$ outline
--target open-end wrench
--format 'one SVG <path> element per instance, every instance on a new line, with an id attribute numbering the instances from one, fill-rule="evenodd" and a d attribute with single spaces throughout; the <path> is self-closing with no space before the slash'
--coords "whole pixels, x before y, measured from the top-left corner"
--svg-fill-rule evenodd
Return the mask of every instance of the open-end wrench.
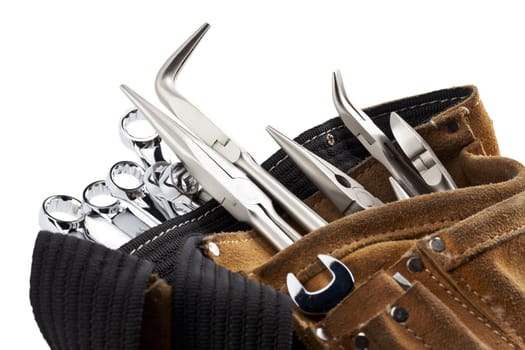
<path id="1" fill-rule="evenodd" d="M 111 192 L 104 180 L 99 180 L 88 185 L 83 192 L 83 210 L 86 215 L 95 217 L 100 216 L 118 228 L 129 236 L 133 238 L 150 229 L 153 225 L 149 225 L 140 219 L 125 206 L 121 202 L 120 200 L 112 196 Z"/>
<path id="2" fill-rule="evenodd" d="M 150 226 L 156 226 L 167 219 L 162 212 L 157 209 L 155 201 L 146 191 L 144 183 L 144 169 L 136 163 L 129 161 L 121 161 L 114 164 L 110 169 L 107 176 L 106 183 L 111 192 L 112 196 L 127 203 L 132 211 L 140 218 Z"/>

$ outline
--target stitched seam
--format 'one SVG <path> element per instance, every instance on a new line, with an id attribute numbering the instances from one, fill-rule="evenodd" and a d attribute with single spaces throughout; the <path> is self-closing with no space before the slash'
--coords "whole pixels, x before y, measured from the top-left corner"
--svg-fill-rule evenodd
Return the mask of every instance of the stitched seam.
<path id="1" fill-rule="evenodd" d="M 373 118 L 377 118 L 382 116 L 387 115 L 393 112 L 401 112 L 414 109 L 425 106 L 438 103 L 443 103 L 452 101 L 457 100 L 462 100 L 466 99 L 469 95 L 465 96 L 458 96 L 446 99 L 439 100 L 435 100 L 423 103 L 416 105 L 403 108 L 398 110 L 385 112 L 374 116 Z"/>
<path id="2" fill-rule="evenodd" d="M 217 209 L 221 207 L 222 206 L 218 205 L 196 218 L 191 219 L 178 224 L 171 227 L 162 232 L 140 245 L 129 253 L 129 255 L 132 255 L 140 250 L 157 239 L 168 233 L 173 230 L 194 222 L 202 220 L 202 219 L 210 214 Z"/>
<path id="3" fill-rule="evenodd" d="M 471 285 L 456 271 L 455 274 L 465 285 L 468 291 L 470 292 L 479 298 L 482 302 L 488 306 L 493 313 L 493 315 L 497 317 L 499 319 L 510 328 L 512 332 L 516 334 L 519 339 L 522 343 L 525 343 L 524 338 L 518 333 L 516 329 L 509 321 L 504 319 L 500 316 L 499 317 L 495 307 L 495 306 L 491 305 L 488 300 L 480 295 L 477 291 L 473 289 Z"/>
<path id="4" fill-rule="evenodd" d="M 446 220 L 428 223 L 421 225 L 417 225 L 409 226 L 402 228 L 381 233 L 381 234 L 374 235 L 374 238 L 385 236 L 395 232 L 402 231 L 416 227 L 427 227 L 432 226 L 438 224 L 443 224 L 445 225 L 450 223 L 454 223 L 460 220 L 462 218 L 456 219 Z M 376 244 L 389 241 L 394 241 L 391 239 L 385 239 L 380 238 L 369 242 L 365 242 L 365 245 L 358 246 L 357 248 L 351 252 L 345 254 L 345 256 L 362 248 L 371 244 Z M 312 262 L 298 272 L 296 275 L 302 274 L 316 264 L 318 262 Z M 337 248 L 327 254 L 331 256 L 335 256 L 335 252 L 344 248 Z M 408 238 L 406 237 L 397 237 L 399 238 L 394 240 L 400 240 Z M 281 285 L 281 291 L 285 286 L 285 284 Z"/>
<path id="5" fill-rule="evenodd" d="M 261 237 L 254 238 L 256 237 L 251 237 L 251 238 L 232 240 L 227 240 L 215 242 L 214 243 L 218 245 L 225 244 L 234 244 L 245 243 L 254 240 L 261 240 Z"/>
<path id="6" fill-rule="evenodd" d="M 300 144 L 303 145 L 303 146 L 319 138 L 320 137 L 338 129 L 339 129 L 347 127 L 343 124 L 325 131 L 317 135 L 316 135 Z M 270 168 L 269 168 L 268 172 L 271 172 L 276 168 L 285 160 L 288 158 L 288 155 L 285 155 Z"/>
<path id="7" fill-rule="evenodd" d="M 438 280 L 438 278 L 433 275 L 431 271 L 427 268 L 424 269 L 429 275 L 434 282 L 438 284 L 452 299 L 462 307 L 471 315 L 485 326 L 491 330 L 498 336 L 508 345 L 515 350 L 515 345 L 511 343 L 509 339 L 503 335 L 497 330 L 492 327 L 486 318 L 481 317 L 471 310 L 468 305 L 461 301 L 457 296 Z"/>
<path id="8" fill-rule="evenodd" d="M 197 218 L 189 220 L 185 222 L 174 226 L 162 232 L 158 235 L 147 241 L 131 251 L 128 255 L 132 255 L 162 236 L 167 233 L 176 228 L 181 227 L 192 222 L 198 221 L 208 215 L 219 207 L 221 206 L 218 205 Z M 443 103 L 459 99 L 463 100 L 469 96 L 460 96 L 447 99 L 431 101 L 397 110 L 396 112 L 400 112 L 417 108 L 423 106 L 438 103 Z M 303 146 L 332 131 L 343 128 L 346 126 L 343 124 L 316 135 L 302 143 Z M 282 162 L 288 158 L 286 154 L 272 166 L 267 172 L 271 172 L 279 166 Z M 380 116 L 385 115 L 392 112 L 386 112 L 381 114 L 380 114 L 373 117 L 374 119 Z"/>
<path id="9" fill-rule="evenodd" d="M 404 323 L 402 324 L 409 334 L 413 335 L 415 339 L 422 343 L 424 347 L 428 349 L 432 349 L 432 347 L 424 341 L 424 339 L 416 334 L 416 332 L 410 328 Z"/>
<path id="10" fill-rule="evenodd" d="M 461 100 L 467 99 L 468 95 L 466 96 L 462 96 L 439 100 L 435 100 L 428 102 L 423 103 L 416 105 L 407 107 L 397 110 L 385 112 L 374 116 L 372 119 L 375 119 L 384 115 L 394 112 L 401 112 L 418 108 L 424 106 L 439 103 L 443 103 L 460 99 Z M 328 133 L 338 129 L 346 127 L 344 124 L 339 126 L 332 128 L 307 140 L 303 143 L 300 144 L 303 146 Z M 269 168 L 268 172 L 272 172 L 276 168 L 285 160 L 289 157 L 286 155 L 279 160 L 275 163 L 275 165 Z"/>
<path id="11" fill-rule="evenodd" d="M 483 246 L 491 241 L 495 241 L 497 237 L 498 238 L 507 234 L 513 235 L 512 234 L 524 229 L 525 225 L 523 225 L 515 229 L 510 232 L 504 232 L 495 236 L 482 241 L 474 246 L 467 249 L 457 255 L 456 259 L 462 260 L 463 259 L 471 254 Z"/>

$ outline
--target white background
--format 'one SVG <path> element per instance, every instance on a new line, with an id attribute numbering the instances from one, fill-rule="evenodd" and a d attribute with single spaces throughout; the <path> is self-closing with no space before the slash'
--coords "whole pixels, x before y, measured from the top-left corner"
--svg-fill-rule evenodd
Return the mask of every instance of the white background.
<path id="1" fill-rule="evenodd" d="M 0 349 L 43 349 L 47 348 L 34 321 L 28 297 L 31 254 L 38 227 L 37 216 L 40 203 L 48 194 L 63 193 L 79 196 L 87 183 L 104 177 L 109 166 L 117 160 L 133 158 L 133 154 L 120 144 L 117 125 L 122 113 L 131 106 L 118 87 L 124 82 L 150 100 L 156 102 L 153 84 L 157 71 L 168 56 L 205 21 L 213 26 L 184 69 L 178 86 L 188 98 L 261 161 L 278 149 L 263 130 L 269 123 L 289 136 L 293 136 L 336 115 L 331 99 L 331 71 L 342 69 L 349 95 L 357 105 L 363 107 L 394 99 L 463 84 L 476 84 L 497 131 L 503 155 L 524 161 L 523 100 L 525 75 L 523 46 L 525 30 L 524 11 L 514 2 L 497 1 L 498 5 L 486 6 L 479 2 L 439 1 L 432 7 L 419 1 L 341 2 L 267 1 L 257 3 L 244 1 L 177 2 L 91 1 L 82 3 L 69 1 L 4 1 L 0 6 L 0 111 L 3 124 L 1 141 L 3 197 L 0 203 L 3 241 L 0 253 L 2 285 L 0 299 Z"/>

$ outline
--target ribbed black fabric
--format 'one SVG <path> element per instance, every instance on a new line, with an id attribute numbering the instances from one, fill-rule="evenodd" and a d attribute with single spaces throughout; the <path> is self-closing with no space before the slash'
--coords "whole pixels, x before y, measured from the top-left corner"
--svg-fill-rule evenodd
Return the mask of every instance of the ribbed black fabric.
<path id="1" fill-rule="evenodd" d="M 169 282 L 172 282 L 170 274 L 173 270 L 176 254 L 189 234 L 197 232 L 203 234 L 224 231 L 222 230 L 234 231 L 242 229 L 248 229 L 247 225 L 239 223 L 216 202 L 212 200 L 191 213 L 187 215 L 175 218 L 156 227 L 135 239 L 121 248 L 123 252 L 145 258 L 153 262 L 155 266 L 154 271 Z"/>
<path id="2" fill-rule="evenodd" d="M 199 246 L 202 236 L 195 236 L 186 239 L 177 256 L 172 277 L 174 287 L 173 294 L 173 334 L 176 344 L 174 348 L 181 349 L 290 349 L 292 342 L 292 304 L 290 298 L 268 287 L 248 279 L 238 273 L 233 273 L 217 265 L 203 256 Z"/>
<path id="3" fill-rule="evenodd" d="M 43 335 L 52 349 L 137 349 L 139 344 L 144 292 L 153 267 L 151 262 L 72 237 L 46 232 L 40 232 L 36 241 L 33 257 L 30 285 L 30 297 L 35 317 Z"/>

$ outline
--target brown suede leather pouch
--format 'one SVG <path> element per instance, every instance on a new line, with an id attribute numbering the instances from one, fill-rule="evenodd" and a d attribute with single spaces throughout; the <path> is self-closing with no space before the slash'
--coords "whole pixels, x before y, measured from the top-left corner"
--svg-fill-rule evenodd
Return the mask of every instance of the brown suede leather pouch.
<path id="1" fill-rule="evenodd" d="M 476 91 L 472 96 L 417 128 L 449 170 L 460 190 L 429 194 L 396 202 L 388 183 L 386 169 L 369 157 L 349 173 L 386 204 L 342 218 L 334 206 L 319 193 L 306 200 L 308 204 L 330 222 L 327 226 L 309 234 L 284 251 L 277 252 L 253 231 L 216 234 L 205 238 L 204 249 L 212 242 L 219 247 L 220 255 L 208 254 L 216 263 L 234 271 L 242 271 L 249 277 L 285 292 L 286 273 L 293 272 L 308 289 L 315 290 L 327 284 L 331 278 L 315 256 L 326 253 L 344 262 L 351 270 L 356 280 L 356 289 L 324 317 L 308 316 L 298 311 L 294 312 L 295 330 L 300 339 L 310 348 L 356 348 L 383 349 L 459 349 L 524 348 L 525 314 L 525 200 L 525 168 L 517 162 L 498 156 L 498 148 L 490 120 L 482 106 Z M 428 240 L 437 236 L 445 243 L 442 251 L 431 250 Z M 399 272 L 412 284 L 407 291 L 391 277 Z M 408 318 L 400 320 L 390 314 L 395 307 L 404 309 Z M 417 269 L 407 267 L 408 259 L 418 259 Z"/>

